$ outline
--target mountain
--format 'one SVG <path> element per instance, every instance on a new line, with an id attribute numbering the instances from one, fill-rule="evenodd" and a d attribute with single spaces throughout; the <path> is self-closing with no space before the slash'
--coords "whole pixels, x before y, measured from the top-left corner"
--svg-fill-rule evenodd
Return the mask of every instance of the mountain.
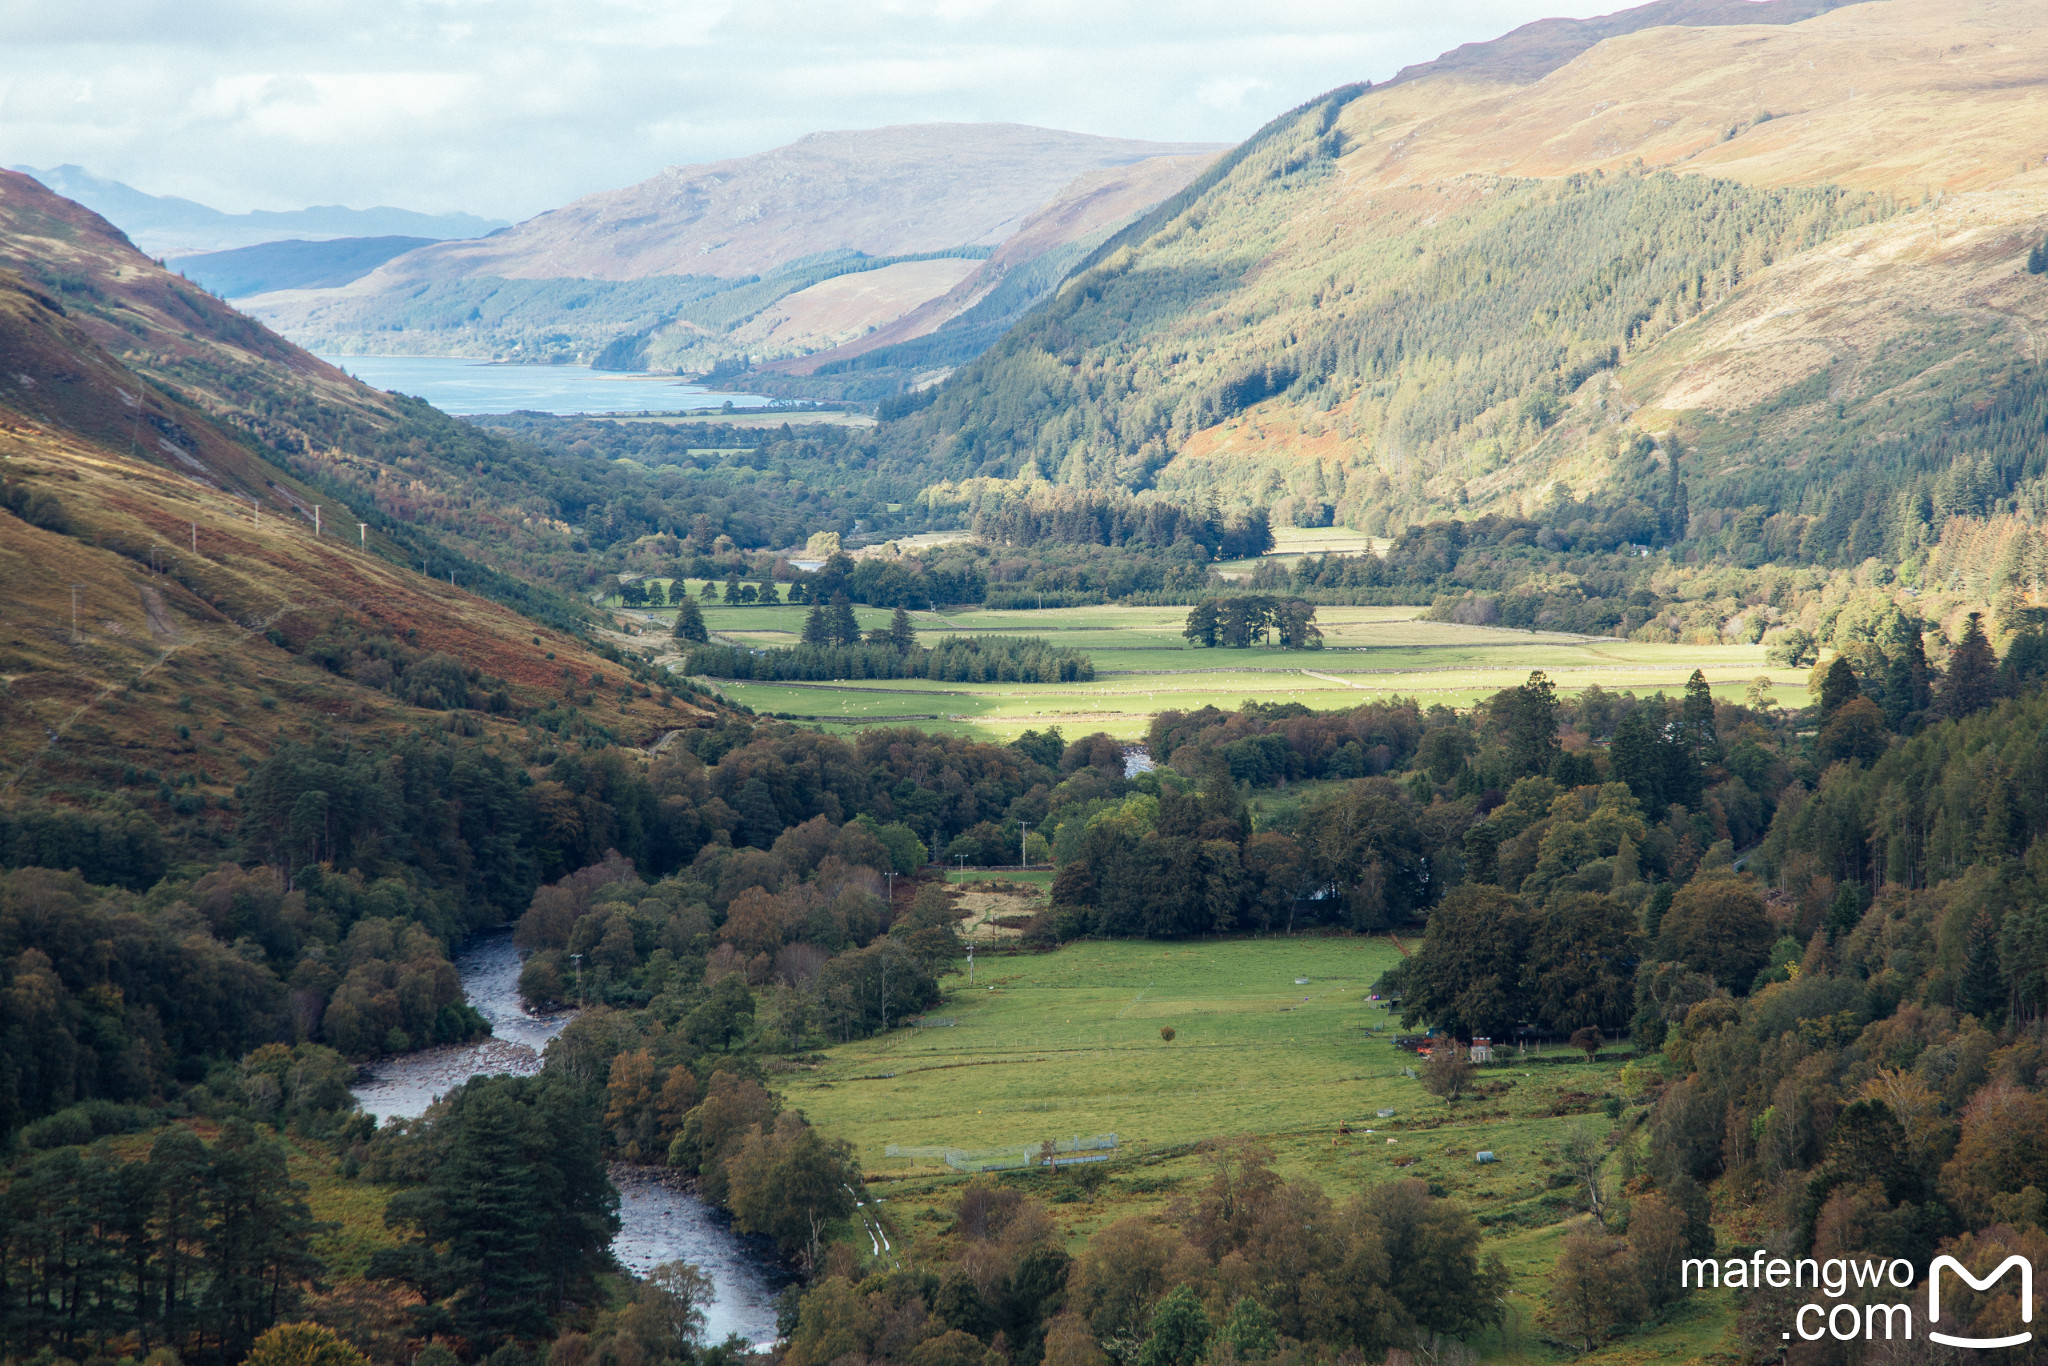
<path id="1" fill-rule="evenodd" d="M 114 222 L 146 255 L 161 256 L 217 251 L 292 238 L 317 239 L 402 235 L 434 240 L 480 236 L 507 225 L 501 220 L 490 220 L 463 213 L 431 215 L 387 206 L 361 210 L 335 206 L 317 206 L 301 210 L 226 213 L 183 198 L 152 195 L 115 180 L 97 176 L 74 164 L 42 169 L 20 166 L 11 168 Z"/>
<path id="2" fill-rule="evenodd" d="M 412 487 L 427 481 L 457 493 L 451 472 L 509 454 L 507 446 L 419 406 L 364 387 L 140 255 L 113 225 L 22 175 L 0 175 L 0 569 L 8 590 L 0 620 L 0 781 L 12 798 L 93 788 L 121 791 L 190 844 L 232 824 L 234 786 L 252 762 L 283 744 L 346 730 L 397 733 L 411 727 L 512 734 L 512 718 L 561 707 L 564 676 L 631 675 L 574 602 L 535 587 L 468 553 L 502 539 L 500 507 L 470 495 L 463 504 L 470 529 L 438 526 L 437 505 Z M 604 705 L 603 732 L 642 745 L 695 714 L 685 701 L 667 709 L 629 689 Z"/>
<path id="3" fill-rule="evenodd" d="M 943 124 L 815 134 L 770 152 L 703 165 L 675 167 L 636 185 L 580 200 L 485 239 L 437 244 L 403 255 L 341 289 L 284 292 L 249 303 L 251 311 L 285 333 L 322 350 L 596 355 L 619 342 L 606 364 L 706 369 L 737 356 L 802 354 L 868 335 L 959 287 L 1040 212 L 1074 195 L 1125 216 L 1186 182 L 1219 147 L 1115 139 L 1004 124 Z M 1036 239 L 1050 248 L 1102 227 L 1101 212 L 1042 218 Z M 987 276 L 982 293 L 1016 267 L 1014 262 Z M 1076 189 L 1090 176 L 1114 182 Z"/>
<path id="4" fill-rule="evenodd" d="M 2048 282 L 2025 267 L 2048 227 L 2048 57 L 2038 7 L 1999 0 L 1887 0 L 1837 7 L 1776 0 L 1756 5 L 1661 5 L 1456 55 L 1382 87 L 1341 89 L 1274 122 L 1188 188 L 1096 251 L 1049 300 L 884 433 L 885 450 L 939 452 L 948 475 L 1018 492 L 1039 481 L 1155 490 L 1181 500 L 1279 506 L 1288 519 L 1344 521 L 1379 532 L 1436 516 L 1533 512 L 1563 495 L 1687 516 L 1695 533 L 1726 528 L 1754 554 L 1786 540 L 1822 561 L 1856 561 L 1882 543 L 1905 560 L 1955 511 L 2031 506 L 2045 491 L 2039 335 L 2048 324 Z"/>
<path id="5" fill-rule="evenodd" d="M 294 239 L 207 253 L 168 257 L 165 265 L 224 298 L 238 298 L 281 290 L 331 288 L 349 283 L 395 257 L 431 243 L 434 239 L 405 236 L 384 236 L 311 241 Z"/>

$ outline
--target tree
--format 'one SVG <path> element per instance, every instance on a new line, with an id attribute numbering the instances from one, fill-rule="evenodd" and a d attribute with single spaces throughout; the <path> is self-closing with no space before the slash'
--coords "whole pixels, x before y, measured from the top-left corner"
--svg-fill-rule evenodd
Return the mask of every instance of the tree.
<path id="1" fill-rule="evenodd" d="M 723 592 L 723 602 L 727 605 L 738 605 L 741 601 L 741 586 L 737 573 L 728 575 Z"/>
<path id="2" fill-rule="evenodd" d="M 766 581 L 759 586 L 757 601 L 762 605 L 779 605 L 781 601 L 776 585 L 771 581 Z"/>
<path id="3" fill-rule="evenodd" d="M 891 646 L 898 654 L 907 654 L 916 647 L 916 635 L 914 626 L 906 610 L 900 606 L 895 609 L 888 627 L 877 627 L 868 634 L 868 643 Z"/>
<path id="4" fill-rule="evenodd" d="M 1739 879 L 1722 877 L 1693 881 L 1677 892 L 1658 925 L 1659 959 L 1683 962 L 1693 970 L 1713 977 L 1720 985 L 1737 994 L 1746 993 L 1768 958 L 1775 933 L 1760 899 Z"/>
<path id="5" fill-rule="evenodd" d="M 1623 1241 L 1589 1229 L 1580 1229 L 1566 1236 L 1562 1253 L 1553 1269 L 1547 1314 L 1554 1332 L 1580 1350 L 1590 1352 L 1597 1344 L 1639 1322 L 1643 1309 L 1640 1279 Z"/>
<path id="6" fill-rule="evenodd" d="M 1202 647 L 1214 647 L 1218 642 L 1220 619 L 1219 607 L 1214 599 L 1203 599 L 1189 612 L 1183 633 L 1184 637 L 1192 643 Z"/>
<path id="7" fill-rule="evenodd" d="M 1195 1366 L 1203 1360 L 1213 1330 L 1191 1286 L 1182 1283 L 1164 1298 L 1152 1315 L 1149 1334 L 1138 1355 L 1137 1366 Z"/>
<path id="8" fill-rule="evenodd" d="M 1958 719 L 1972 714 L 1990 705 L 1996 696 L 1997 678 L 1995 657 L 1982 629 L 1980 613 L 1973 612 L 1968 615 L 1962 635 L 1952 652 L 1939 698 L 1939 705 L 1944 715 Z"/>
<path id="9" fill-rule="evenodd" d="M 713 582 L 707 578 L 701 588 L 699 594 L 701 601 L 708 603 L 717 600 L 717 590 Z"/>
<path id="10" fill-rule="evenodd" d="M 1258 1300 L 1248 1294 L 1238 1300 L 1218 1337 L 1218 1345 L 1230 1361 L 1238 1363 L 1252 1363 L 1264 1360 L 1274 1352 L 1278 1345 L 1273 1317 Z"/>
<path id="11" fill-rule="evenodd" d="M 1323 648 L 1323 634 L 1314 621 L 1316 610 L 1315 606 L 1302 600 L 1288 599 L 1277 603 L 1273 610 L 1273 619 L 1282 648 L 1294 650 Z"/>
<path id="12" fill-rule="evenodd" d="M 2029 273 L 2037 275 L 2048 274 L 2048 239 L 2032 248 L 2027 259 L 2027 269 Z"/>
<path id="13" fill-rule="evenodd" d="M 678 599 L 678 608 L 673 633 L 675 639 L 701 643 L 708 642 L 708 633 L 703 615 L 699 606 L 684 595 Z"/>
<path id="14" fill-rule="evenodd" d="M 1427 1020 L 1441 1032 L 1463 1037 L 1504 1037 L 1529 1013 L 1524 970 L 1534 926 L 1520 901 L 1499 888 L 1470 884 L 1452 889 L 1431 915 L 1428 936 L 1406 966 L 1402 1016 L 1404 1024 Z"/>
<path id="15" fill-rule="evenodd" d="M 408 1162 L 425 1169 L 425 1182 L 395 1194 L 385 1212 L 386 1225 L 411 1234 L 404 1244 L 376 1252 L 371 1274 L 410 1283 L 432 1304 L 421 1317 L 484 1345 L 551 1335 L 550 1309 L 589 1294 L 597 1274 L 608 1265 L 609 1243 L 618 1230 L 617 1201 L 601 1159 L 596 1102 L 564 1078 L 546 1075 L 536 1078 L 480 1077 L 458 1088 L 431 1109 L 424 1125 L 406 1138 Z"/>
<path id="16" fill-rule="evenodd" d="M 1711 690 L 1701 670 L 1695 669 L 1687 682 L 1681 712 L 1680 726 L 1682 739 L 1695 763 L 1703 762 L 1718 755 L 1718 741 Z"/>
<path id="17" fill-rule="evenodd" d="M 1604 1036 L 1599 1028 L 1590 1025 L 1580 1027 L 1572 1032 L 1568 1041 L 1569 1045 L 1585 1053 L 1588 1062 L 1594 1061 L 1604 1042 Z"/>
<path id="18" fill-rule="evenodd" d="M 1640 939 L 1633 914 L 1624 906 L 1602 895 L 1569 892 L 1553 894 L 1535 925 L 1528 950 L 1529 1003 L 1536 1014 L 1551 1028 L 1566 1033 L 1590 1026 L 1595 1032 L 1623 1030 L 1634 1006 L 1635 969 L 1640 957 Z"/>
<path id="19" fill-rule="evenodd" d="M 804 646 L 827 647 L 833 643 L 831 626 L 823 603 L 812 606 L 806 618 L 801 637 Z"/>
<path id="20" fill-rule="evenodd" d="M 727 1203 L 740 1231 L 773 1236 L 784 1253 L 802 1250 L 813 1263 L 819 1254 L 824 1226 L 851 1213 L 862 1178 L 851 1147 L 842 1140 L 828 1140 L 794 1113 L 784 1112 L 771 1126 L 757 1125 L 726 1164 L 728 1186 Z"/>
<path id="21" fill-rule="evenodd" d="M 1823 718 L 1831 717 L 1845 703 L 1861 695 L 1861 688 L 1851 664 L 1846 655 L 1837 655 L 1827 670 L 1822 680 L 1820 696 L 1821 713 Z"/>
<path id="22" fill-rule="evenodd" d="M 1767 650 L 1767 662 L 1787 668 L 1805 668 L 1817 661 L 1818 645 L 1812 634 L 1799 627 L 1792 627 L 1786 629 Z"/>
<path id="23" fill-rule="evenodd" d="M 702 1002 L 684 1018 L 683 1027 L 686 1037 L 701 1047 L 728 1050 L 736 1040 L 745 1036 L 752 1028 L 755 1012 L 755 1002 L 744 977 L 735 972 L 719 979 Z"/>
<path id="24" fill-rule="evenodd" d="M 1557 733 L 1557 706 L 1554 684 L 1539 670 L 1531 673 L 1524 685 L 1499 695 L 1496 700 L 1502 708 L 1502 725 L 1511 771 L 1516 776 L 1546 774 L 1559 749 Z"/>
<path id="25" fill-rule="evenodd" d="M 1890 743 L 1885 714 L 1867 697 L 1855 695 L 1835 708 L 1815 740 L 1815 756 L 1824 763 L 1847 761 L 1865 766 L 1884 754 Z"/>
<path id="26" fill-rule="evenodd" d="M 1421 1070 L 1420 1079 L 1426 1091 L 1449 1103 L 1457 1101 L 1469 1086 L 1475 1070 L 1466 1049 L 1455 1040 L 1445 1037 L 1436 1040 Z"/>
<path id="27" fill-rule="evenodd" d="M 369 1366 L 369 1360 L 329 1329 L 312 1323 L 279 1324 L 257 1338 L 244 1362 L 244 1366 Z"/>
<path id="28" fill-rule="evenodd" d="M 851 646 L 859 643 L 861 635 L 857 620 L 846 593 L 842 590 L 833 594 L 825 615 L 826 626 L 831 645 Z"/>

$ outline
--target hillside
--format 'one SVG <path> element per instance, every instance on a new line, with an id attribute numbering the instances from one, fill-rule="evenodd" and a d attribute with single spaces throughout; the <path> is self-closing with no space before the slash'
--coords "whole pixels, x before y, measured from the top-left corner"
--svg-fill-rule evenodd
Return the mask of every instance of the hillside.
<path id="1" fill-rule="evenodd" d="M 900 279 L 826 331 L 735 333 L 776 302 L 844 274 L 939 256 L 978 261 L 1019 233 L 1034 215 L 1075 192 L 1077 178 L 1107 176 L 1114 187 L 1101 202 L 1123 217 L 1179 187 L 1217 147 L 1104 138 L 1013 125 L 947 124 L 817 134 L 759 155 L 675 168 L 635 185 L 585 198 L 482 240 L 432 245 L 400 257 L 340 290 L 285 291 L 251 302 L 251 311 L 290 336 L 322 350 L 486 354 L 552 349 L 590 357 L 615 341 L 627 344 L 606 363 L 704 369 L 739 354 L 796 354 L 884 327 L 961 283 L 961 276 L 927 271 L 912 285 Z M 1103 220 L 1085 213 L 1062 233 L 1060 214 L 1037 223 L 1040 252 L 1098 229 Z"/>
<path id="2" fill-rule="evenodd" d="M 316 240 L 403 235 L 435 240 L 480 236 L 507 224 L 462 213 L 433 215 L 385 206 L 362 210 L 330 205 L 297 210 L 227 213 L 181 197 L 151 195 L 119 181 L 93 174 L 70 164 L 44 169 L 19 166 L 10 169 L 33 177 L 48 188 L 104 216 L 116 224 L 139 249 L 153 256 L 219 251 L 295 238 Z"/>
<path id="3" fill-rule="evenodd" d="M 2048 64 L 2034 7 L 1991 0 L 1878 1 L 1848 6 L 1651 6 L 1575 31 L 1450 57 L 1381 88 L 1340 90 L 1275 122 L 1179 197 L 1109 243 L 1058 295 L 942 388 L 925 411 L 886 430 L 885 443 L 942 452 L 949 474 L 1147 488 L 1184 499 L 1288 505 L 1290 516 L 1384 530 L 1435 515 L 1536 511 L 1562 482 L 1574 498 L 1668 505 L 1676 444 L 1696 535 L 1752 508 L 1796 549 L 1809 522 L 1830 520 L 1820 557 L 1847 553 L 1899 517 L 1892 493 L 1914 504 L 1908 547 L 1954 510 L 1988 513 L 2034 495 L 2026 426 L 2040 404 L 2033 336 L 2048 320 L 2048 290 L 2024 263 L 2048 227 Z M 1836 498 L 1844 477 L 1884 468 L 1888 493 Z M 1992 485 L 1955 502 L 1946 491 L 1982 456 Z M 1641 28 L 1644 14 L 1687 21 Z"/>
<path id="4" fill-rule="evenodd" d="M 285 289 L 333 288 L 349 283 L 396 256 L 429 244 L 432 239 L 410 236 L 382 236 L 314 240 L 290 239 L 219 251 L 170 256 L 165 265 L 224 298 L 233 299 Z"/>
<path id="5" fill-rule="evenodd" d="M 667 707 L 616 686 L 631 679 L 583 639 L 539 624 L 475 593 L 391 563 L 392 542 L 358 527 L 349 508 L 260 456 L 209 417 L 108 356 L 55 298 L 0 272 L 0 349 L 9 359 L 0 394 L 0 578 L 8 586 L 0 626 L 0 794 L 11 818 L 24 818 L 23 800 L 49 794 L 113 822 L 128 810 L 147 815 L 181 857 L 227 847 L 246 774 L 283 744 L 334 736 L 393 737 L 415 727 L 504 740 L 519 734 L 522 717 L 641 745 L 697 714 L 684 700 Z M 594 703 L 591 679 L 609 674 L 606 701 Z"/>

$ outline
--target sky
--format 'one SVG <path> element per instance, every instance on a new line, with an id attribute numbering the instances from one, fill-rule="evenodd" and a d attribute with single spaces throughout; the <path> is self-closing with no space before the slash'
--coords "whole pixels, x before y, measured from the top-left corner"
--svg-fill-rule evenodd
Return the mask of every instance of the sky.
<path id="1" fill-rule="evenodd" d="M 1286 108 L 1349 80 L 1384 80 L 1403 66 L 1550 14 L 1583 17 L 1627 7 L 1625 0 L 863 0 L 11 0 L 0 6 L 0 165 L 78 165 L 152 193 L 180 195 L 231 212 L 342 203 L 521 219 L 584 194 L 637 182 L 663 168 L 761 152 L 813 131 L 941 121 L 1009 121 L 1107 135 L 1175 141 L 1237 141 Z"/>

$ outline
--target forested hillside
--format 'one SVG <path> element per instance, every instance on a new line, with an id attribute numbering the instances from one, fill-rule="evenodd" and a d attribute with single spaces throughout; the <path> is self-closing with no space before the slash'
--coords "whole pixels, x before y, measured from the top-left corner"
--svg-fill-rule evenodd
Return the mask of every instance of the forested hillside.
<path id="1" fill-rule="evenodd" d="M 1952 520 L 2030 509 L 2038 495 L 2041 418 L 2034 333 L 2048 321 L 2048 291 L 2026 265 L 2048 231 L 2048 171 L 2015 120 L 2048 86 L 2017 10 L 1970 1 L 1879 3 L 1777 11 L 1768 26 L 1743 26 L 1745 8 L 1641 12 L 1581 52 L 1565 25 L 1369 88 L 1340 89 L 1273 122 L 1180 195 L 1110 242 L 987 354 L 884 429 L 884 450 L 929 450 L 949 479 L 1132 489 L 1184 505 L 1274 506 L 1299 525 L 1335 522 L 1391 536 L 1412 523 L 1493 513 L 1547 520 L 1545 504 L 1659 508 L 1667 524 L 1635 539 L 1697 542 L 1745 519 L 1782 524 L 1768 557 L 1831 564 L 1923 561 Z"/>

